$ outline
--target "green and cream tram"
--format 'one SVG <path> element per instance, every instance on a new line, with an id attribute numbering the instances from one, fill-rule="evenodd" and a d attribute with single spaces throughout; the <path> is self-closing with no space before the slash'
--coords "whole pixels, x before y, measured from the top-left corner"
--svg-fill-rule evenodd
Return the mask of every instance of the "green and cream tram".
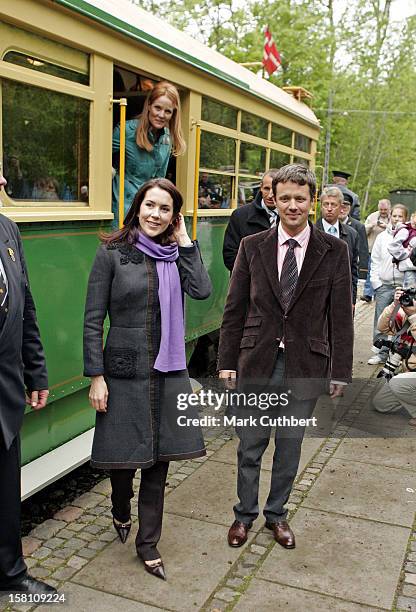
<path id="1" fill-rule="evenodd" d="M 88 403 L 89 380 L 82 376 L 82 334 L 84 302 L 88 275 L 98 242 L 96 233 L 111 226 L 112 130 L 119 117 L 118 99 L 127 98 L 127 119 L 140 113 L 146 93 L 155 81 L 167 79 L 179 88 L 182 104 L 182 123 L 187 143 L 186 154 L 172 161 L 167 173 L 183 192 L 188 222 L 199 243 L 215 288 L 207 301 L 186 304 L 188 355 L 199 340 L 219 329 L 229 275 L 222 262 L 222 240 L 228 218 L 234 208 L 251 201 L 264 170 L 295 161 L 313 166 L 320 125 L 309 107 L 294 97 L 125 0 L 0 0 L 0 163 L 9 185 L 0 194 L 1 212 L 20 224 L 50 377 L 50 399 L 46 409 L 36 414 L 27 409 L 22 436 L 24 498 L 88 459 L 91 445 L 94 414 Z M 206 198 L 200 184 L 210 182 L 211 196 Z"/>

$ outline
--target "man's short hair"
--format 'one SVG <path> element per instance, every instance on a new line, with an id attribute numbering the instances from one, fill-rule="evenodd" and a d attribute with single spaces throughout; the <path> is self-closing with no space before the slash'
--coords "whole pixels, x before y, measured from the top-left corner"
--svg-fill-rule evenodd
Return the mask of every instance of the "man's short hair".
<path id="1" fill-rule="evenodd" d="M 272 179 L 273 180 L 279 171 L 279 169 L 275 168 L 271 168 L 265 172 L 262 177 L 262 180 L 267 177 L 270 176 Z"/>
<path id="2" fill-rule="evenodd" d="M 292 182 L 302 186 L 304 185 L 308 185 L 312 201 L 315 197 L 316 191 L 316 178 L 314 172 L 307 167 L 301 164 L 289 164 L 280 168 L 273 179 L 272 187 L 274 196 L 276 196 L 276 188 L 278 183 Z"/>
<path id="3" fill-rule="evenodd" d="M 325 198 L 330 197 L 336 197 L 337 200 L 340 205 L 344 202 L 344 197 L 342 192 L 338 187 L 332 186 L 331 186 L 324 188 L 321 194 L 320 198 L 321 204 Z"/>

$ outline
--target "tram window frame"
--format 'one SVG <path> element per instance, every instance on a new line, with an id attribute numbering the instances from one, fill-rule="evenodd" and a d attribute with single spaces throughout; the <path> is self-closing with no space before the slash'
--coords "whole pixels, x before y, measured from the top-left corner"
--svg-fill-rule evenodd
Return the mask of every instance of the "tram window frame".
<path id="1" fill-rule="evenodd" d="M 3 61 L 19 66 L 60 78 L 85 85 L 88 85 L 90 77 L 89 68 L 85 73 L 49 60 L 34 54 L 27 53 L 13 49 L 9 49 L 2 58 Z M 16 59 L 27 61 L 12 61 Z M 11 55 L 13 59 L 9 58 Z"/>

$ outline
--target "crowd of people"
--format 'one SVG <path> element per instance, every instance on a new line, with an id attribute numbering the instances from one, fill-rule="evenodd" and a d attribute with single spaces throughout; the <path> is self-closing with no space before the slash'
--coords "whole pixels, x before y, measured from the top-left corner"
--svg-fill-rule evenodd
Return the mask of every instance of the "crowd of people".
<path id="1" fill-rule="evenodd" d="M 347 187 L 348 173 L 334 171 L 334 182 L 320 193 L 321 216 L 315 225 L 309 221 L 316 194 L 316 177 L 310 169 L 297 163 L 266 171 L 256 200 L 233 211 L 224 238 L 224 264 L 232 272 L 220 333 L 218 360 L 219 377 L 227 388 L 273 392 L 290 389 L 290 400 L 277 406 L 274 415 L 282 419 L 295 417 L 298 427 L 279 426 L 274 430 L 275 448 L 269 493 L 263 512 L 266 525 L 282 548 L 295 548 L 295 536 L 287 520 L 287 502 L 297 473 L 305 427 L 321 394 L 327 394 L 333 399 L 342 396 L 346 385 L 352 380 L 353 320 L 359 274 L 366 274 L 370 244 L 371 258 L 369 276 L 376 302 L 375 340 L 391 335 L 394 341 L 371 358 L 381 364 L 387 348 L 389 361 L 398 365 L 398 353 L 406 371 L 385 381 L 374 399 L 375 409 L 386 413 L 405 408 L 411 415 L 410 425 L 416 425 L 413 343 L 416 338 L 416 303 L 414 289 L 416 213 L 407 224 L 407 208 L 381 200 L 378 211 L 363 224 L 359 223 L 359 197 Z M 183 294 L 202 300 L 211 294 L 211 283 L 196 242 L 189 238 L 181 210 L 183 197 L 173 183 L 164 178 L 170 154 L 180 155 L 185 147 L 181 131 L 179 95 L 174 86 L 164 81 L 150 90 L 141 116 L 128 123 L 126 157 L 126 214 L 123 227 L 102 236 L 89 279 L 84 322 L 84 375 L 91 378 L 89 400 L 97 415 L 91 465 L 110 472 L 113 524 L 122 545 L 130 534 L 134 472 L 142 470 L 138 504 L 139 526 L 135 541 L 136 552 L 148 574 L 166 580 L 165 568 L 158 546 L 162 530 L 165 485 L 169 462 L 204 456 L 206 451 L 195 408 L 190 404 L 186 413 L 193 425 L 182 427 L 177 421 L 177 396 L 192 392 L 186 365 Z M 36 410 L 44 407 L 48 397 L 47 371 L 18 228 L 13 222 L 0 214 L 0 451 L 0 512 L 0 590 L 44 594 L 56 593 L 54 588 L 30 576 L 23 558 L 20 534 L 20 433 L 25 400 Z M 237 497 L 227 543 L 233 547 L 242 546 L 259 511 L 258 493 L 261 462 L 273 431 L 271 425 L 247 427 L 243 419 L 235 425 L 239 443 L 237 455 Z M 114 178 L 114 210 L 116 215 L 120 176 Z M 103 327 L 107 315 L 111 323 L 104 347 Z M 120 132 L 115 128 L 113 148 L 118 153 Z M 7 184 L 0 174 L 0 188 Z"/>

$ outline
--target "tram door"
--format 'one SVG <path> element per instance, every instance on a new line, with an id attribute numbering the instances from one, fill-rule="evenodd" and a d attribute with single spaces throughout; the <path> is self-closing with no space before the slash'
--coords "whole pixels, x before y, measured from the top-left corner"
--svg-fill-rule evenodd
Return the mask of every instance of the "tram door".
<path id="1" fill-rule="evenodd" d="M 127 98 L 126 120 L 133 119 L 141 114 L 146 97 L 153 87 L 157 80 L 149 77 L 142 74 L 133 72 L 118 66 L 114 66 L 113 77 L 113 97 L 117 99 L 122 97 Z M 167 178 L 176 184 L 176 157 L 171 156 L 169 162 L 166 175 Z M 120 122 L 120 108 L 119 104 L 113 104 L 113 128 Z M 113 167 L 119 168 L 119 153 L 113 155 Z"/>

